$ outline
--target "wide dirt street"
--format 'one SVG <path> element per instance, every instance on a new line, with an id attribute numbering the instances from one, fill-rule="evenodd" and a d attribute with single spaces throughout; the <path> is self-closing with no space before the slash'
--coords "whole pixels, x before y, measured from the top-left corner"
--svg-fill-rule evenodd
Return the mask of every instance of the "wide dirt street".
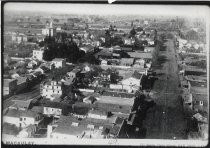
<path id="1" fill-rule="evenodd" d="M 162 61 L 162 63 L 160 67 L 156 68 L 156 72 L 160 74 L 155 82 L 153 89 L 150 94 L 152 95 L 149 95 L 153 98 L 157 105 L 153 108 L 150 109 L 147 114 L 146 118 L 144 122 L 144 127 L 146 127 L 147 131 L 146 138 L 149 139 L 184 139 L 185 137 L 184 129 L 186 128 L 186 122 L 184 118 L 181 100 L 179 97 L 180 92 L 179 91 L 179 85 L 178 68 L 175 54 L 174 43 L 172 39 L 168 39 L 165 43 L 166 47 L 166 51 L 160 51 L 159 57 L 161 57 Z"/>

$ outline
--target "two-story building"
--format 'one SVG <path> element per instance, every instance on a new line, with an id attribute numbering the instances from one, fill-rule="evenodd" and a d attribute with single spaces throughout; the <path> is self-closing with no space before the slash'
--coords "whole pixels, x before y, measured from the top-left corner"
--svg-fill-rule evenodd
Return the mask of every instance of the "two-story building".
<path id="1" fill-rule="evenodd" d="M 43 114 L 48 116 L 52 116 L 56 118 L 59 118 L 62 114 L 63 106 L 58 102 L 48 102 L 44 105 L 43 110 Z"/>
<path id="2" fill-rule="evenodd" d="M 41 122 L 43 118 L 42 118 L 41 114 L 27 110 L 21 110 L 11 109 L 9 110 L 8 110 L 6 114 L 3 117 L 3 123 L 7 123 L 12 124 L 20 128 L 24 128 L 30 125 L 37 125 Z"/>
<path id="3" fill-rule="evenodd" d="M 56 29 L 53 27 L 53 23 L 52 22 L 48 25 L 46 25 L 46 27 L 42 29 L 42 35 L 49 36 L 53 37 L 56 33 Z"/>
<path id="4" fill-rule="evenodd" d="M 55 68 L 63 68 L 66 64 L 66 60 L 62 58 L 56 58 L 52 60 L 51 65 L 54 65 Z"/>
<path id="5" fill-rule="evenodd" d="M 17 88 L 17 80 L 15 79 L 4 79 L 3 84 L 3 95 L 9 95 L 14 94 Z"/>
<path id="6" fill-rule="evenodd" d="M 47 81 L 46 83 L 46 81 L 41 84 L 40 85 L 40 90 L 41 96 L 42 96 L 51 100 L 54 100 L 56 95 L 56 97 L 57 97 L 62 95 L 63 93 L 63 86 L 62 82 L 54 81 L 50 81 L 52 82 Z"/>
<path id="7" fill-rule="evenodd" d="M 40 49 L 41 50 L 35 49 L 37 50 L 33 50 L 33 53 L 32 58 L 36 59 L 40 61 L 44 60 L 43 59 L 44 50 Z"/>

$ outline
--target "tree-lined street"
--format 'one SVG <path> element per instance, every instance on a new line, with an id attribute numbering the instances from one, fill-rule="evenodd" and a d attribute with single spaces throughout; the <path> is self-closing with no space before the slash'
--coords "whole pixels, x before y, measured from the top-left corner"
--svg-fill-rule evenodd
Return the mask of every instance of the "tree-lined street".
<path id="1" fill-rule="evenodd" d="M 153 89 L 151 92 L 151 97 L 155 100 L 156 104 L 154 108 L 149 111 L 148 111 L 146 119 L 144 122 L 144 126 L 145 126 L 147 130 L 147 134 L 146 138 L 165 139 L 181 139 L 185 138 L 185 132 L 184 134 L 186 123 L 184 119 L 183 110 L 180 97 L 179 96 L 180 92 L 179 91 L 178 84 L 179 86 L 178 68 L 175 53 L 174 43 L 172 39 L 168 39 L 165 43 L 166 47 L 166 51 L 160 51 L 159 58 L 162 58 L 163 62 L 160 69 L 157 70 L 161 74 L 155 82 Z"/>

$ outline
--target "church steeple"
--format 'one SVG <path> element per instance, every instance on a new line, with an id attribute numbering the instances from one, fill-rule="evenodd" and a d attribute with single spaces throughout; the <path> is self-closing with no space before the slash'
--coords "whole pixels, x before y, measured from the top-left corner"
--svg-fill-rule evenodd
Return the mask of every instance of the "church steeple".
<path id="1" fill-rule="evenodd" d="M 48 27 L 53 28 L 53 21 L 51 19 L 50 26 Z"/>

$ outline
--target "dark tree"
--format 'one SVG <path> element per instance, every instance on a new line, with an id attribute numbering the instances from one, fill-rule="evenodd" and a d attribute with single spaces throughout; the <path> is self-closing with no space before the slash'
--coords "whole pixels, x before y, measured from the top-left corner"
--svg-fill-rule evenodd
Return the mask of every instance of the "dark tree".
<path id="1" fill-rule="evenodd" d="M 141 27 L 139 27 L 135 30 L 138 32 L 144 31 L 143 30 L 143 28 Z"/>
<path id="2" fill-rule="evenodd" d="M 110 47 L 111 45 L 111 34 L 109 30 L 106 30 L 105 37 L 105 45 L 104 43 L 105 47 Z"/>
<path id="3" fill-rule="evenodd" d="M 111 42 L 113 46 L 120 45 L 118 46 L 123 46 L 124 44 L 124 43 L 121 37 L 117 36 L 113 37 L 115 38 L 112 38 Z"/>
<path id="4" fill-rule="evenodd" d="M 73 62 L 74 64 L 77 60 L 77 59 L 81 58 L 80 50 L 75 42 L 73 42 L 71 35 L 69 35 L 66 33 L 58 33 L 56 37 L 47 37 L 45 38 L 44 43 L 41 43 L 45 48 L 46 49 L 43 56 L 44 60 L 49 61 L 55 58 L 63 58 L 67 59 L 68 62 Z"/>
<path id="5" fill-rule="evenodd" d="M 136 30 L 133 28 L 130 32 L 130 37 L 134 37 L 136 34 Z"/>

